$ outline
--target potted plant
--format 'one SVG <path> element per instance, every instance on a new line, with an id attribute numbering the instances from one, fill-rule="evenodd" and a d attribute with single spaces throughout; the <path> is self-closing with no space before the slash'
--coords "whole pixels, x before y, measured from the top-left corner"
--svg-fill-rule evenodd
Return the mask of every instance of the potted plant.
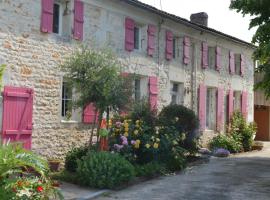
<path id="1" fill-rule="evenodd" d="M 56 172 L 59 171 L 59 167 L 60 167 L 61 160 L 57 159 L 48 159 L 48 161 L 49 167 L 52 172 Z"/>

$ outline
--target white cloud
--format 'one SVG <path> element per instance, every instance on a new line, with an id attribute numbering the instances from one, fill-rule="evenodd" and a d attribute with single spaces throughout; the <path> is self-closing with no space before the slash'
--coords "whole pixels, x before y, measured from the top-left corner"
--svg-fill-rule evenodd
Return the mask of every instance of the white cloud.
<path id="1" fill-rule="evenodd" d="M 198 12 L 207 12 L 209 17 L 208 26 L 215 29 L 243 40 L 250 42 L 255 31 L 254 29 L 248 30 L 250 18 L 249 16 L 243 17 L 240 13 L 236 13 L 236 11 L 229 9 L 230 0 L 161 0 L 162 10 L 176 15 L 185 18 L 189 20 L 190 14 Z M 160 0 L 140 0 L 140 1 L 156 7 L 160 10 Z"/>

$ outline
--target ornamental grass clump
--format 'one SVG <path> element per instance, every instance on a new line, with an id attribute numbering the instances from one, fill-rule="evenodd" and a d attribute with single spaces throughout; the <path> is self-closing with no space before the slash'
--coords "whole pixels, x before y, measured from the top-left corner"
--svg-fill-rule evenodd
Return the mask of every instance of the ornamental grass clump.
<path id="1" fill-rule="evenodd" d="M 135 171 L 133 165 L 124 158 L 117 153 L 103 152 L 89 152 L 82 160 L 78 160 L 78 165 L 77 172 L 78 180 L 82 185 L 99 188 L 115 188 L 131 180 L 135 175 Z"/>

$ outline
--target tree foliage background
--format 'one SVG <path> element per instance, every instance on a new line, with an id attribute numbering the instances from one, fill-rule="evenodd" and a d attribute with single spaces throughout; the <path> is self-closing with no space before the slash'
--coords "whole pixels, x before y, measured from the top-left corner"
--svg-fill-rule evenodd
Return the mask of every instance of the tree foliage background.
<path id="1" fill-rule="evenodd" d="M 231 3 L 230 8 L 235 10 L 240 13 L 244 15 L 248 14 L 252 16 L 249 27 L 250 29 L 257 27 L 257 30 L 251 42 L 259 46 L 254 53 L 254 59 L 259 61 L 259 65 L 256 71 L 264 74 L 262 81 L 258 83 L 255 87 L 255 89 L 260 89 L 264 91 L 267 98 L 270 98 L 270 0 L 232 0 Z"/>

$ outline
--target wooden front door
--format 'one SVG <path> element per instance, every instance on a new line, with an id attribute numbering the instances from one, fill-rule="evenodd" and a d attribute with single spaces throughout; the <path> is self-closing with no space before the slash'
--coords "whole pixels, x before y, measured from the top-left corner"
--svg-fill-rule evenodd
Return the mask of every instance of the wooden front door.
<path id="1" fill-rule="evenodd" d="M 25 149 L 31 149 L 32 137 L 32 124 L 33 102 L 33 89 L 5 86 L 3 94 L 3 110 L 2 133 L 2 142 L 8 142 L 6 141 L 14 142 L 18 142 L 22 143 Z"/>
<path id="2" fill-rule="evenodd" d="M 259 107 L 255 106 L 254 116 L 254 120 L 256 123 L 258 127 L 255 140 L 265 141 L 269 141 L 269 107 L 265 106 L 261 106 Z"/>

